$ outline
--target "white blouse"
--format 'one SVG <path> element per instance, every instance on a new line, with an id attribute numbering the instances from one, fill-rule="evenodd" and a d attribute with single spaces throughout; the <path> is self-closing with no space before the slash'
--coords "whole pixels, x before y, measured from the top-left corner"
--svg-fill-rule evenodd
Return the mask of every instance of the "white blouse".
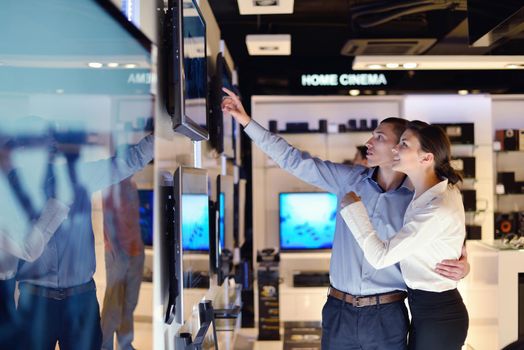
<path id="1" fill-rule="evenodd" d="M 19 259 L 31 262 L 36 260 L 42 253 L 44 248 L 67 216 L 70 208 L 54 198 L 50 198 L 45 205 L 40 216 L 31 228 L 29 232 L 22 234 L 19 232 L 10 232 L 0 227 L 0 280 L 6 280 L 14 277 L 16 273 Z"/>
<path id="2" fill-rule="evenodd" d="M 370 221 L 366 208 L 361 201 L 349 205 L 341 209 L 340 213 L 353 235 L 364 252 L 366 258 L 371 265 L 377 269 L 383 268 L 399 262 L 404 280 L 409 288 L 437 292 L 455 289 L 458 283 L 435 272 L 436 264 L 445 259 L 458 259 L 461 255 L 461 250 L 465 237 L 465 214 L 461 195 L 459 190 L 454 186 L 448 186 L 448 180 L 443 180 L 410 202 L 404 217 L 404 226 L 390 241 L 381 241 Z"/>

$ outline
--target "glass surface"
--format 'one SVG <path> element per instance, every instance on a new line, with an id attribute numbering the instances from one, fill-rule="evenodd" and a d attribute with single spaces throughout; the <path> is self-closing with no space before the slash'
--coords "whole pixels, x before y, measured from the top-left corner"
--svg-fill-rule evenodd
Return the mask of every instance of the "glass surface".
<path id="1" fill-rule="evenodd" d="M 116 280 L 125 274 L 119 259 L 125 254 L 137 258 L 132 273 L 139 284 L 142 278 L 144 249 L 139 222 L 139 198 L 136 183 L 153 180 L 134 176 L 147 166 L 153 151 L 152 143 L 143 140 L 139 148 L 133 147 L 148 135 L 154 109 L 151 94 L 151 65 L 150 42 L 108 1 L 77 0 L 73 1 L 2 0 L 0 12 L 0 199 L 0 275 L 2 279 L 14 277 L 21 282 L 63 290 L 80 286 L 93 279 L 99 300 L 92 298 L 90 304 L 70 305 L 77 310 L 71 318 L 64 318 L 60 331 L 75 337 L 74 324 L 82 324 L 81 337 L 84 341 L 79 347 L 100 348 L 100 344 L 92 344 L 100 327 L 98 317 L 100 309 L 102 320 L 108 320 L 110 308 L 103 304 L 104 293 L 118 287 Z M 25 320 L 13 320 L 12 325 L 29 324 L 35 329 L 27 329 L 13 347 L 8 346 L 0 330 L 0 343 L 8 348 L 36 349 L 47 343 L 52 349 L 57 341 L 47 327 L 56 323 L 56 309 L 42 307 L 38 310 L 22 289 L 18 306 Z M 43 243 L 38 250 L 26 249 L 35 242 Z M 10 296 L 1 301 L 9 303 Z M 35 232 L 46 232 L 37 237 Z M 88 319 L 88 314 L 98 316 Z"/>
<path id="2" fill-rule="evenodd" d="M 335 230 L 335 221 L 337 213 L 337 199 L 335 195 L 330 193 L 280 193 L 279 199 L 280 203 L 279 211 L 280 223 L 280 245 L 282 250 L 304 250 L 331 249 Z"/>

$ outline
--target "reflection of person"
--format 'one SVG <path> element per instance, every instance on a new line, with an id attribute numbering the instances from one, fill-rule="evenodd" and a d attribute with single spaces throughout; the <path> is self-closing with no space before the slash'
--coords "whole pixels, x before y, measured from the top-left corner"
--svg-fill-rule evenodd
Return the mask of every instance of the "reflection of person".
<path id="1" fill-rule="evenodd" d="M 41 254 L 45 246 L 67 215 L 69 209 L 65 204 L 54 198 L 49 198 L 39 214 L 20 181 L 17 171 L 13 167 L 11 158 L 12 144 L 12 139 L 4 143 L 0 149 L 0 171 L 6 176 L 0 177 L 0 193 L 2 193 L 2 209 L 3 214 L 0 220 L 0 344 L 5 348 L 13 349 L 17 347 L 19 333 L 19 327 L 14 298 L 16 285 L 15 276 L 20 259 L 31 262 L 36 260 Z M 17 207 L 22 211 L 17 211 Z"/>
<path id="2" fill-rule="evenodd" d="M 72 200 L 68 219 L 64 221 L 46 247 L 40 258 L 34 262 L 21 264 L 17 276 L 20 292 L 18 311 L 22 320 L 22 326 L 30 336 L 23 348 L 28 349 L 54 349 L 57 340 L 61 349 L 100 349 L 102 340 L 99 309 L 93 277 L 96 262 L 95 258 L 94 239 L 91 217 L 91 204 L 90 195 L 94 192 L 105 188 L 130 176 L 151 161 L 153 157 L 153 136 L 148 136 L 122 154 L 106 159 L 90 162 L 78 162 L 78 154 L 65 154 L 67 164 L 50 163 L 47 183 L 60 185 L 70 192 Z"/>
<path id="3" fill-rule="evenodd" d="M 405 349 L 409 320 L 404 302 L 406 288 L 398 263 L 378 271 L 365 260 L 362 251 L 341 218 L 337 215 L 330 267 L 330 283 L 329 296 L 322 313 L 323 326 L 322 345 L 323 350 L 356 348 L 365 349 Z M 379 229 L 378 234 L 384 239 L 392 238 L 402 226 L 405 210 L 414 195 L 405 175 L 392 170 L 393 158 L 391 150 L 397 143 L 406 125 L 406 121 L 398 118 L 387 118 L 380 123 L 366 144 L 369 169 L 361 166 L 350 166 L 321 160 L 292 147 L 280 137 L 267 131 L 249 117 L 245 111 L 238 97 L 228 90 L 223 89 L 231 96 L 223 101 L 222 108 L 232 114 L 259 148 L 274 160 L 281 167 L 304 181 L 337 195 L 340 200 L 348 191 L 355 191 L 361 194 L 362 200 L 368 208 L 372 208 L 372 221 Z M 464 259 L 450 262 L 448 268 L 454 277 L 460 279 L 467 273 L 468 265 Z"/>
<path id="4" fill-rule="evenodd" d="M 114 336 L 116 332 L 118 344 L 118 349 L 133 349 L 132 344 L 134 333 L 133 313 L 138 301 L 139 291 L 143 273 L 144 263 L 144 245 L 142 241 L 139 220 L 139 199 L 137 187 L 130 177 L 104 191 L 103 209 L 104 215 L 104 233 L 106 276 L 107 283 L 101 317 L 101 322 L 103 337 L 102 350 L 113 349 Z"/>
<path id="5" fill-rule="evenodd" d="M 408 288 L 408 297 L 412 318 L 409 340 L 409 349 L 424 350 L 461 349 L 466 337 L 468 326 L 468 314 L 459 292 L 456 290 L 457 282 L 444 277 L 434 271 L 436 264 L 444 259 L 456 259 L 460 257 L 465 235 L 465 216 L 461 193 L 455 185 L 461 178 L 450 165 L 450 141 L 440 128 L 421 122 L 410 122 L 399 143 L 393 150 L 395 155 L 393 170 L 406 173 L 414 186 L 415 194 L 406 211 L 402 228 L 392 237 L 385 239 L 379 237 L 370 220 L 366 207 L 354 192 L 348 193 L 341 202 L 341 214 L 364 253 L 366 259 L 374 268 L 381 269 L 400 262 L 401 271 Z"/>

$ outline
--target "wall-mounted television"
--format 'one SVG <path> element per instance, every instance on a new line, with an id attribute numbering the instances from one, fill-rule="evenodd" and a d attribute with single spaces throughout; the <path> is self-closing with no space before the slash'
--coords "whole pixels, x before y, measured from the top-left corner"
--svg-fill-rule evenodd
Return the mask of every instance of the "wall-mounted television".
<path id="1" fill-rule="evenodd" d="M 206 22 L 195 0 L 168 0 L 168 9 L 163 20 L 163 66 L 165 70 L 163 99 L 168 113 L 171 117 L 174 130 L 187 136 L 196 141 L 208 139 L 208 83 L 206 37 Z"/>
<path id="2" fill-rule="evenodd" d="M 231 71 L 221 52 L 216 57 L 216 69 L 211 81 L 212 81 L 210 92 L 210 136 L 209 140 L 211 145 L 217 152 L 225 155 L 229 158 L 235 158 L 236 135 L 238 127 L 236 122 L 229 113 L 224 114 L 221 108 L 221 104 L 224 96 L 226 96 L 221 87 L 224 87 L 238 94 L 238 90 L 233 84 L 233 79 Z"/>
<path id="3" fill-rule="evenodd" d="M 154 200 L 153 190 L 138 190 L 139 200 L 139 221 L 141 232 L 141 236 L 145 246 L 153 246 L 153 206 Z"/>
<path id="4" fill-rule="evenodd" d="M 321 192 L 295 192 L 291 193 L 279 193 L 279 211 L 280 247 L 281 251 L 321 250 L 326 249 L 331 249 L 335 230 L 335 223 L 337 212 L 337 198 L 334 194 Z"/>

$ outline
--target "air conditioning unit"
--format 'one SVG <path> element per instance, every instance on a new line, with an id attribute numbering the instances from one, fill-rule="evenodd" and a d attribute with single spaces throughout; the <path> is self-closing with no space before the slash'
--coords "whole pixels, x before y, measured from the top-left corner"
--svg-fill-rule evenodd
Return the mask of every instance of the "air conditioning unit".
<path id="1" fill-rule="evenodd" d="M 417 55 L 422 54 L 435 44 L 437 40 L 430 38 L 391 39 L 385 38 L 387 39 L 349 39 L 341 49 L 341 55 L 347 56 L 366 55 Z"/>

